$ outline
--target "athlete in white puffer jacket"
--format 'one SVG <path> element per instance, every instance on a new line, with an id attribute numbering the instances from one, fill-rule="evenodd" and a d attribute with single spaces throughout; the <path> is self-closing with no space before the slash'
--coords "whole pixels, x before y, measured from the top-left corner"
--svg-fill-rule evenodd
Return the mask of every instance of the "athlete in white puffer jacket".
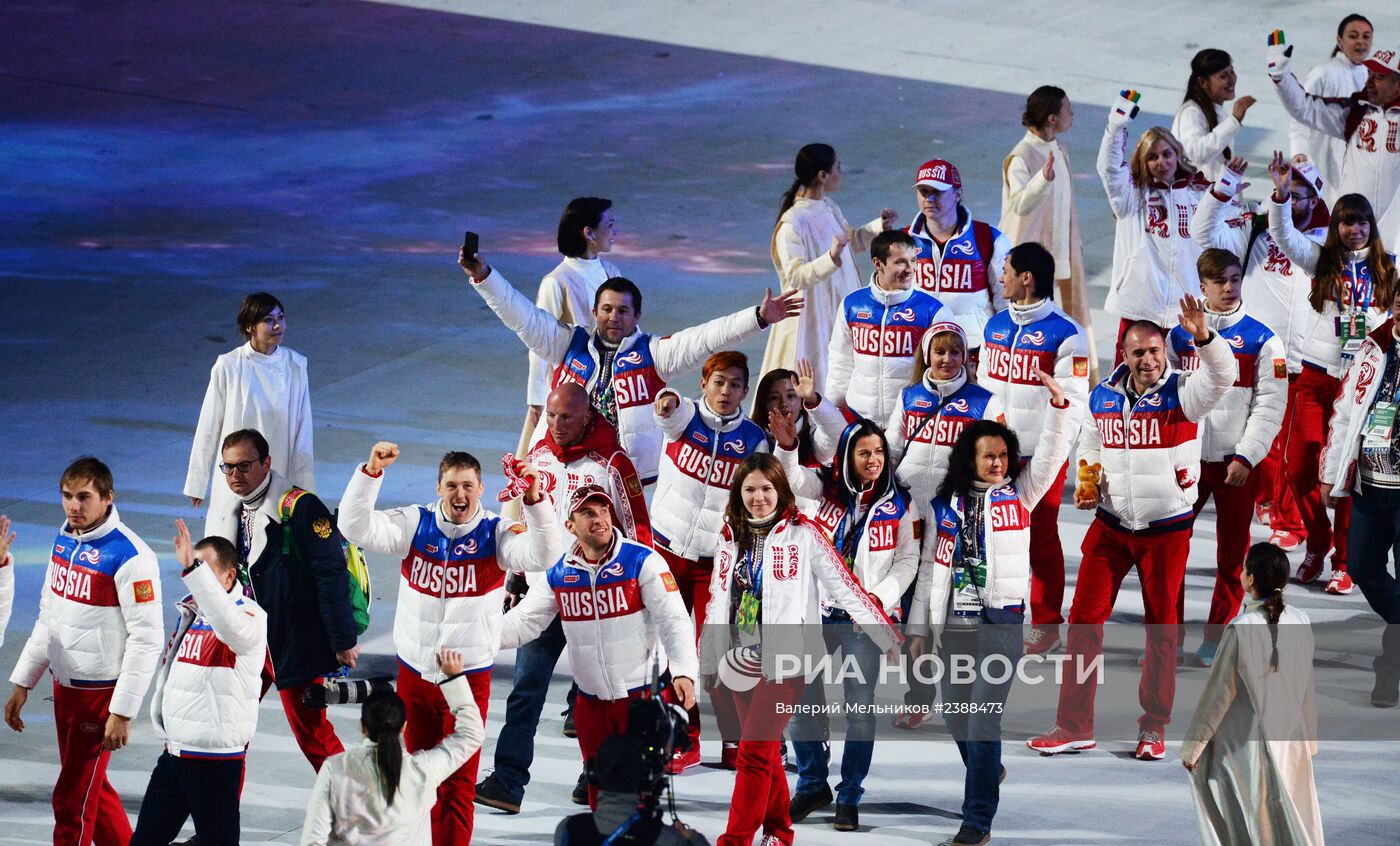
<path id="1" fill-rule="evenodd" d="M 891 230 L 879 234 L 870 248 L 875 267 L 869 286 L 845 297 L 832 330 L 828 356 L 828 375 L 824 393 L 833 403 L 883 425 L 897 405 L 900 392 L 912 379 L 916 352 L 927 328 L 935 323 L 955 322 L 954 314 L 934 296 L 914 289 L 917 249 L 913 238 L 902 232 Z"/>
<path id="2" fill-rule="evenodd" d="M 663 438 L 649 407 L 667 382 L 700 365 L 710 355 L 743 342 L 769 325 L 797 315 L 803 306 L 800 291 L 788 291 L 775 298 L 768 291 L 760 304 L 660 338 L 638 330 L 642 293 L 632 281 L 620 277 L 606 281 L 595 295 L 595 329 L 563 323 L 522 295 L 478 256 L 459 255 L 459 264 L 472 279 L 472 286 L 508 328 L 515 332 L 529 349 L 554 367 L 552 387 L 569 380 L 585 386 L 595 409 L 617 428 L 619 438 L 646 484 L 656 479 Z M 543 436 L 544 423 L 542 419 L 528 441 L 533 443 Z"/>
<path id="3" fill-rule="evenodd" d="M 225 538 L 210 535 L 195 546 L 182 519 L 178 521 L 175 546 L 184 581 L 191 593 L 177 604 L 179 618 L 157 674 L 150 715 L 157 736 L 166 742 L 147 786 L 132 844 L 169 843 L 191 817 L 198 838 L 205 842 L 220 842 L 226 834 L 239 831 L 239 801 L 245 774 L 246 749 L 256 730 L 261 679 L 267 652 L 267 614 L 245 595 L 238 580 L 238 549 Z"/>

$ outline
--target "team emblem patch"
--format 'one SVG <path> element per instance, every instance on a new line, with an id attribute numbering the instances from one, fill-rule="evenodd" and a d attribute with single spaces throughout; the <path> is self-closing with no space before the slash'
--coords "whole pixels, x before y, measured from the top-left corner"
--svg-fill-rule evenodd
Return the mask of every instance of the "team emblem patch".
<path id="1" fill-rule="evenodd" d="M 667 592 L 677 592 L 679 589 L 673 574 L 669 572 L 661 573 L 661 580 Z"/>
<path id="2" fill-rule="evenodd" d="M 321 540 L 329 539 L 333 531 L 329 519 L 325 518 L 321 518 L 313 522 L 312 526 L 312 530 Z"/>
<path id="3" fill-rule="evenodd" d="M 1286 360 L 1277 358 L 1273 360 L 1274 377 L 1277 379 L 1283 379 L 1287 378 Z"/>
<path id="4" fill-rule="evenodd" d="M 634 475 L 631 475 L 626 478 L 626 485 L 628 492 L 631 496 L 640 496 L 642 493 L 642 486 L 638 477 Z"/>
<path id="5" fill-rule="evenodd" d="M 144 603 L 154 601 L 155 594 L 152 580 L 140 580 L 133 583 L 135 601 L 138 603 Z"/>
<path id="6" fill-rule="evenodd" d="M 508 528 L 511 532 L 518 535 L 523 534 L 527 531 L 527 527 L 523 524 L 519 523 L 514 523 Z"/>
<path id="7" fill-rule="evenodd" d="M 1089 374 L 1089 363 L 1087 357 L 1074 356 L 1072 359 L 1072 370 L 1073 376 L 1081 378 L 1087 378 Z"/>

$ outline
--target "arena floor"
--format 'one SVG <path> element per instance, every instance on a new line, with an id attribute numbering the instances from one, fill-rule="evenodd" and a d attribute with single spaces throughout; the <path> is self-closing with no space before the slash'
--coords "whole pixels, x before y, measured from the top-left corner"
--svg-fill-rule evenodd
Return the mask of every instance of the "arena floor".
<path id="1" fill-rule="evenodd" d="M 173 601 L 173 519 L 200 520 L 181 492 L 193 426 L 214 357 L 237 345 L 234 315 L 244 293 L 270 289 L 288 304 L 288 344 L 310 359 L 320 495 L 333 502 L 375 439 L 389 438 L 405 448 L 380 497 L 386 505 L 431 500 L 436 460 L 449 447 L 474 451 L 491 472 L 516 441 L 523 402 L 525 356 L 454 266 L 463 229 L 479 231 L 489 261 L 528 293 L 557 261 L 552 234 L 564 201 L 585 194 L 613 197 L 622 236 L 612 258 L 646 291 L 645 327 L 666 332 L 758 302 L 774 279 L 768 255 L 770 228 L 798 146 L 821 139 L 836 146 L 848 172 L 838 200 L 852 222 L 891 206 L 910 219 L 912 170 L 936 154 L 960 166 L 974 215 L 997 221 L 1001 158 L 1019 137 L 1023 95 L 1039 83 L 1060 83 L 1077 106 L 1070 145 L 1093 302 L 1101 304 L 1112 250 L 1112 221 L 1092 165 L 1107 105 L 1123 86 L 1144 90 L 1144 112 L 1168 125 L 1193 52 L 1208 43 L 1235 53 L 1241 93 L 1260 97 L 1240 139 L 1261 185 L 1267 151 L 1286 143 L 1282 113 L 1262 72 L 1263 36 L 1277 25 L 1289 31 L 1300 71 L 1321 60 L 1347 4 L 1208 3 L 1089 2 L 1042 3 L 1004 2 L 986 24 L 946 16 L 912 0 L 832 3 L 552 3 L 275 0 L 247 3 L 123 1 L 7 4 L 1 9 L 0 134 L 0 445 L 0 511 L 16 520 L 17 599 L 0 665 L 11 668 L 33 623 L 46 548 L 59 521 L 56 476 L 76 454 L 97 453 L 115 470 L 121 514 L 160 554 Z M 1188 779 L 1176 762 L 1137 763 L 1127 741 L 1067 759 L 1042 759 L 1010 742 L 995 843 L 1064 844 L 1197 842 Z M 964 774 L 955 749 L 930 726 L 920 740 L 880 743 L 861 813 L 866 842 L 936 842 L 956 830 Z M 1328 739 L 1315 762 L 1328 840 L 1356 844 L 1395 843 L 1396 742 Z M 251 748 L 243 806 L 245 843 L 296 842 L 312 777 L 272 699 Z M 58 771 L 47 695 L 34 695 L 23 736 L 0 728 L 0 842 L 49 843 L 51 786 Z M 476 843 L 545 842 L 569 804 L 578 751 L 548 707 L 524 814 L 479 814 Z M 733 776 L 703 767 L 676 779 L 679 813 L 712 838 L 723 828 Z M 113 757 L 110 775 L 133 819 L 158 749 L 143 710 L 130 747 Z M 1188 581 L 1187 619 L 1204 620 L 1214 568 L 1214 518 L 1208 510 L 1198 525 Z M 379 606 L 365 649 L 388 670 L 394 564 L 374 557 Z M 1318 693 L 1323 720 L 1335 725 L 1363 716 L 1369 673 Z M 1294 590 L 1295 601 L 1318 622 L 1372 619 L 1363 599 Z M 511 655 L 500 656 L 484 758 L 489 758 L 510 683 Z M 1065 511 L 1065 535 L 1072 579 L 1086 517 Z M 852 842 L 816 820 L 798 826 L 801 843 Z M 1400 15 L 1371 7 L 1380 46 L 1400 36 Z M 1115 619 L 1140 620 L 1141 604 L 1130 576 Z M 355 708 L 334 708 L 342 739 L 358 737 Z M 1104 351 L 1112 324 L 1100 315 L 1095 330 Z M 553 700 L 562 704 L 568 668 L 561 664 Z"/>

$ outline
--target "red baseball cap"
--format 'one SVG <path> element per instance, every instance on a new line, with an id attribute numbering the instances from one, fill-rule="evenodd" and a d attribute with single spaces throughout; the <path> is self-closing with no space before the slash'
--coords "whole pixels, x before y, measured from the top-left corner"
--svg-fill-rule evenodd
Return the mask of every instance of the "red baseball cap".
<path id="1" fill-rule="evenodd" d="M 917 171 L 915 187 L 927 185 L 941 191 L 962 187 L 960 175 L 956 167 L 946 160 L 937 159 L 926 162 Z"/>
<path id="2" fill-rule="evenodd" d="M 1392 49 L 1377 49 L 1363 63 L 1370 72 L 1379 75 L 1387 75 L 1400 72 L 1400 51 Z"/>
<path id="3" fill-rule="evenodd" d="M 612 498 L 602 486 L 595 484 L 588 484 L 575 489 L 570 496 L 569 503 L 569 513 L 574 514 L 588 502 L 595 499 L 602 500 L 611 509 L 613 505 Z"/>

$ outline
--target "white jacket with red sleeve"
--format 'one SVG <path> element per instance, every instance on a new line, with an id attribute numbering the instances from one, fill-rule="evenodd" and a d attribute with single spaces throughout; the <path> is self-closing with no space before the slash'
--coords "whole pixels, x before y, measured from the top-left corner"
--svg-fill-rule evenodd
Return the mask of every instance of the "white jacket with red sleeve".
<path id="1" fill-rule="evenodd" d="M 114 505 L 104 522 L 88 532 L 73 532 L 65 523 L 54 543 L 41 596 L 38 618 L 10 679 L 14 684 L 33 689 L 47 668 L 63 686 L 82 688 L 113 688 L 109 711 L 120 716 L 135 717 L 158 665 L 164 639 L 159 570 L 155 555 L 143 541 L 123 523 Z"/>
<path id="2" fill-rule="evenodd" d="M 614 545 L 604 561 L 592 565 L 584 559 L 578 545 L 546 571 L 547 585 L 535 587 L 503 618 L 501 648 L 515 648 L 536 638 L 559 614 L 569 649 L 569 663 L 580 691 L 604 700 L 626 699 L 630 692 L 649 684 L 659 638 L 673 677 L 697 677 L 696 634 L 674 578 L 662 557 L 649 548 L 626 539 L 614 530 Z"/>
<path id="3" fill-rule="evenodd" d="M 1320 458 L 1321 469 L 1320 484 L 1332 485 L 1332 496 L 1343 497 L 1360 490 L 1361 481 L 1357 466 L 1360 455 L 1366 421 L 1374 404 L 1386 369 L 1387 357 L 1395 346 L 1394 323 L 1391 318 L 1370 333 L 1363 343 L 1352 364 L 1345 372 Z"/>
<path id="4" fill-rule="evenodd" d="M 505 576 L 508 570 L 528 572 L 546 569 L 562 554 L 561 532 L 552 503 L 546 496 L 533 505 L 523 505 L 524 524 L 505 519 L 480 506 L 466 523 L 456 524 L 444 518 L 440 500 L 430 506 L 412 505 L 379 512 L 374 509 L 384 475 L 371 476 L 363 464 L 354 472 L 340 503 L 338 525 L 345 538 L 368 550 L 401 557 L 399 587 L 392 635 L 399 662 L 432 683 L 442 678 L 435 655 L 441 646 L 461 652 L 467 672 L 491 668 L 499 643 Z"/>

